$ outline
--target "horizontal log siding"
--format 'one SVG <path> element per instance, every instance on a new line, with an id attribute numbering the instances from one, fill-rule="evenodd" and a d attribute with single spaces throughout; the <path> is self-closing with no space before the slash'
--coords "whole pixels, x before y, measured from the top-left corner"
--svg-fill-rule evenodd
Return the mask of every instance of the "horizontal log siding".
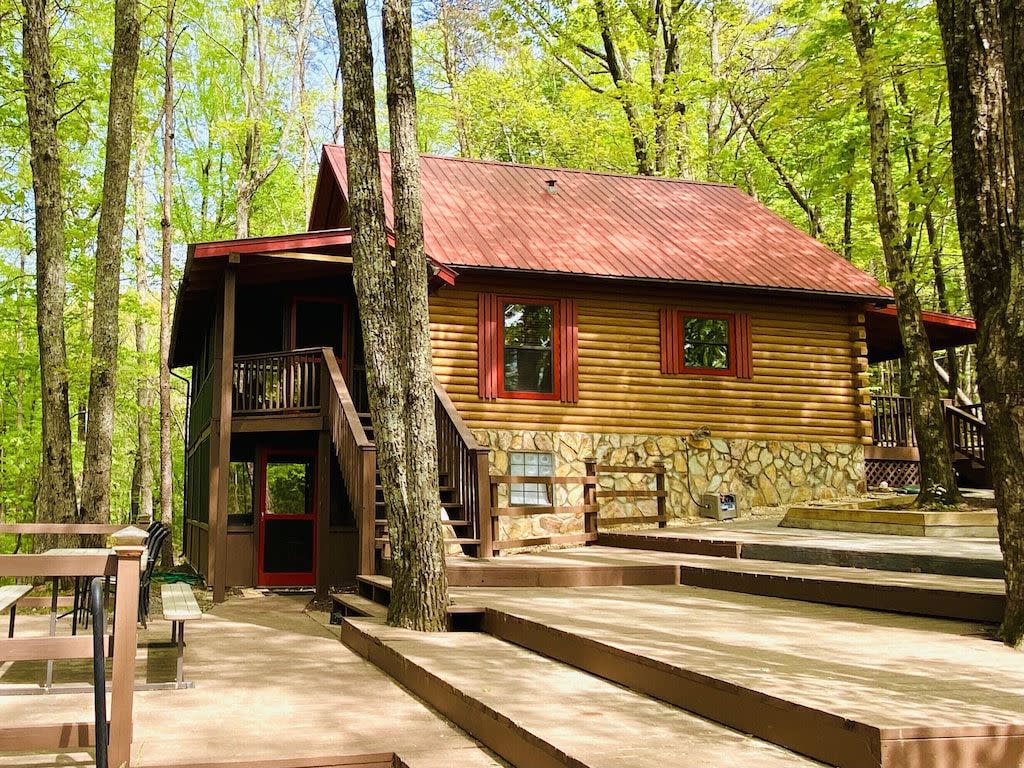
<path id="1" fill-rule="evenodd" d="M 731 298 L 680 300 L 679 295 L 658 297 L 656 288 L 643 294 L 636 290 L 603 291 L 589 287 L 556 290 L 465 280 L 432 296 L 430 309 L 435 371 L 466 421 L 475 429 L 518 429 L 677 435 L 707 424 L 716 437 L 803 441 L 860 442 L 864 429 L 858 403 L 859 372 L 866 368 L 854 309 L 845 304 L 772 298 L 756 301 Z M 480 290 L 552 297 L 570 295 L 578 299 L 579 341 L 579 403 L 535 400 L 480 400 L 477 382 L 477 298 Z M 746 312 L 751 318 L 753 379 L 708 376 L 668 375 L 661 373 L 659 309 L 666 305 L 699 311 Z"/>

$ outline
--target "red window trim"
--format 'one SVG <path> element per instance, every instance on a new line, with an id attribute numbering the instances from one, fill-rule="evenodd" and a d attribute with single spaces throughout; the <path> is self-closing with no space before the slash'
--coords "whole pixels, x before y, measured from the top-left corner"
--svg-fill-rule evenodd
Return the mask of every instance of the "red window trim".
<path id="1" fill-rule="evenodd" d="M 737 362 L 740 352 L 736 334 L 737 318 L 735 313 L 720 313 L 679 310 L 677 319 L 679 336 L 676 351 L 679 360 L 678 365 L 679 372 L 685 374 L 735 377 L 737 373 Z M 728 350 L 729 366 L 725 368 L 701 368 L 687 366 L 685 362 L 685 321 L 689 318 L 724 320 L 728 322 Z"/>
<path id="2" fill-rule="evenodd" d="M 561 322 L 561 302 L 557 299 L 500 295 L 496 297 L 498 335 L 496 347 L 497 357 L 497 396 L 503 398 L 539 400 L 561 400 L 561 362 L 560 358 L 562 329 Z M 504 376 L 504 305 L 514 303 L 552 306 L 552 392 L 512 391 L 506 390 Z"/>
<path id="3" fill-rule="evenodd" d="M 662 374 L 702 376 L 728 376 L 748 380 L 753 378 L 751 318 L 747 312 L 705 312 L 672 307 L 660 309 L 660 338 L 661 370 Z M 730 320 L 730 369 L 719 369 L 688 368 L 683 366 L 684 320 L 688 317 L 706 317 Z"/>

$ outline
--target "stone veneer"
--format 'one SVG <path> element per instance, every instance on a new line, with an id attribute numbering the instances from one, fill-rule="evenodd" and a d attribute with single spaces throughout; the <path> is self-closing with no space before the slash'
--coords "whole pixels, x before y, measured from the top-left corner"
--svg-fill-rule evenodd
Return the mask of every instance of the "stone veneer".
<path id="1" fill-rule="evenodd" d="M 687 489 L 687 474 L 695 499 L 703 492 L 734 492 L 741 510 L 855 495 L 865 490 L 864 448 L 857 444 L 829 442 L 798 442 L 646 435 L 538 431 L 474 430 L 477 441 L 491 448 L 491 474 L 509 474 L 509 451 L 538 451 L 554 453 L 556 475 L 584 475 L 586 458 L 595 457 L 601 463 L 631 466 L 652 466 L 659 461 L 666 465 L 667 511 L 671 518 L 694 518 L 699 512 Z M 582 531 L 582 515 L 546 515 L 502 519 L 500 537 L 514 539 Z M 601 504 L 601 517 L 621 517 L 655 513 L 655 500 L 623 501 L 605 498 Z M 602 477 L 602 487 L 621 489 L 653 488 L 653 476 L 633 474 Z M 582 487 L 556 487 L 555 501 L 561 505 L 582 503 Z M 498 506 L 508 505 L 508 486 L 499 486 Z"/>

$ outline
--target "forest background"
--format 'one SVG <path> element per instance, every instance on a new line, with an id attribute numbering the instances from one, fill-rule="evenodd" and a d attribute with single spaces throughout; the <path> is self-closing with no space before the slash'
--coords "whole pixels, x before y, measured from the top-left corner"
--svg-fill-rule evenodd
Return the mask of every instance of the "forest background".
<path id="1" fill-rule="evenodd" d="M 552 0 L 426 0 L 414 4 L 416 72 L 422 152 L 593 170 L 670 176 L 736 184 L 885 283 L 885 272 L 869 170 L 869 142 L 857 59 L 840 4 L 810 0 L 757 3 L 680 0 Z M 323 0 L 175 0 L 173 36 L 172 302 L 188 242 L 303 230 L 323 142 L 343 141 L 337 43 L 332 6 Z M 130 185 L 124 240 L 111 508 L 114 521 L 127 521 L 151 487 L 159 509 L 159 408 L 155 393 L 159 364 L 161 177 L 166 5 L 143 4 Z M 871 15 L 892 121 L 898 187 L 919 294 L 925 308 L 969 314 L 953 204 L 946 74 L 934 3 L 873 3 Z M 38 485 L 41 408 L 35 302 L 32 189 L 22 67 L 20 2 L 0 0 L 0 522 L 32 521 Z M 79 483 L 85 446 L 97 223 L 100 210 L 114 3 L 59 3 L 51 34 L 64 179 L 68 268 L 65 312 L 74 464 Z M 174 508 L 180 516 L 186 383 L 172 377 L 171 428 Z M 974 395 L 974 365 L 970 352 L 943 362 L 963 389 Z M 891 368 L 874 371 L 878 389 L 899 388 L 898 375 Z M 385 104 L 380 104 L 381 145 L 387 146 Z"/>

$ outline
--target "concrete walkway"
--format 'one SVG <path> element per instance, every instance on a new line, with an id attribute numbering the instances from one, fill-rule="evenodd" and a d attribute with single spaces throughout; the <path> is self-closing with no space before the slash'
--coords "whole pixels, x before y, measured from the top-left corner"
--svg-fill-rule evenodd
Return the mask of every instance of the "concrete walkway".
<path id="1" fill-rule="evenodd" d="M 380 671 L 342 645 L 333 633 L 302 611 L 309 596 L 266 596 L 252 599 L 232 598 L 189 625 L 185 676 L 195 682 L 195 689 L 136 692 L 133 766 L 190 765 L 245 760 L 293 759 L 395 752 L 413 768 L 439 768 L 455 765 L 477 768 L 496 768 L 501 764 L 464 733 L 415 699 Z M 91 694 L 54 694 L 29 696 L 0 696 L 0 721 L 9 724 L 92 720 Z M 174 678 L 174 652 L 170 647 L 139 648 L 138 680 L 168 681 Z M 0 667 L 0 683 L 41 681 L 42 665 L 20 663 Z M 87 663 L 57 666 L 57 682 L 89 680 Z M 46 633 L 44 616 L 18 616 L 18 636 Z M 169 637 L 169 626 L 157 620 L 143 636 L 145 641 L 164 643 Z M 82 763 L 72 757 L 49 765 Z M 37 758 L 19 764 L 40 765 Z M 61 633 L 67 631 L 67 620 L 61 621 Z"/>

